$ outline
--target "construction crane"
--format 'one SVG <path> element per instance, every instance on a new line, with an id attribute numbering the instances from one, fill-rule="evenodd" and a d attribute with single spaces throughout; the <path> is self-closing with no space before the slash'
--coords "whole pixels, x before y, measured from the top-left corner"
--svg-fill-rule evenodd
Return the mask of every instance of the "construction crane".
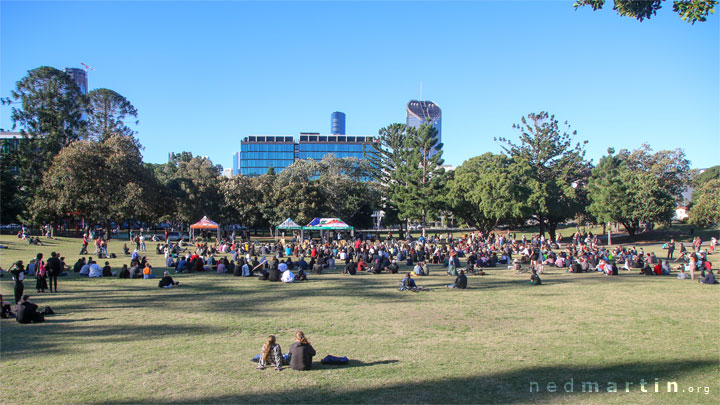
<path id="1" fill-rule="evenodd" d="M 82 62 L 80 64 L 83 66 L 85 71 L 87 72 L 89 70 L 94 70 L 92 71 L 96 70 L 92 67 Z"/>

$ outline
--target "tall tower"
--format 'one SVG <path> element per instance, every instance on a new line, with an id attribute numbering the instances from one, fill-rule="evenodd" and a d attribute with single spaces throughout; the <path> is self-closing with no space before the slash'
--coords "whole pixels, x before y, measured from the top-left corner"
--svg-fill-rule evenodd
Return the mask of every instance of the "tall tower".
<path id="1" fill-rule="evenodd" d="M 331 134 L 336 135 L 346 135 L 346 125 L 345 127 L 346 118 L 345 113 L 336 111 L 331 114 Z"/>
<path id="2" fill-rule="evenodd" d="M 88 82 L 87 73 L 84 69 L 76 68 L 64 68 L 63 72 L 67 73 L 71 78 L 78 86 L 83 94 L 88 94 Z"/>
<path id="3" fill-rule="evenodd" d="M 439 106 L 431 101 L 425 101 L 411 100 L 407 105 L 407 111 L 406 122 L 407 126 L 417 128 L 424 123 L 429 123 L 438 131 L 438 144 L 442 142 L 441 122 L 442 118 L 442 112 Z M 437 153 L 438 149 L 434 148 L 430 155 Z"/>

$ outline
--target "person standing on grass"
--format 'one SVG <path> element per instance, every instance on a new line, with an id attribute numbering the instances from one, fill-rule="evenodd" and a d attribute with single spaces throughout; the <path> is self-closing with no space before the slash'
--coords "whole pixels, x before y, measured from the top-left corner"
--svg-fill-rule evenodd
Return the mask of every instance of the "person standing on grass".
<path id="1" fill-rule="evenodd" d="M 24 282 L 23 284 L 25 269 L 22 260 L 18 260 L 8 271 L 12 274 L 12 276 L 14 283 L 14 292 L 15 304 L 19 303 L 22 297 L 24 290 Z"/>
<path id="2" fill-rule="evenodd" d="M 311 370 L 312 366 L 312 358 L 317 354 L 304 335 L 303 331 L 297 331 L 295 336 L 297 340 L 290 347 L 289 352 L 291 356 L 290 361 L 290 367 L 294 370 L 302 371 L 307 370 Z"/>
<path id="3" fill-rule="evenodd" d="M 64 269 L 62 262 L 58 258 L 58 253 L 52 251 L 51 256 L 46 265 L 48 275 L 49 279 L 48 278 L 49 289 L 51 293 L 53 292 L 57 293 L 57 285 L 58 277 Z"/>
<path id="4" fill-rule="evenodd" d="M 673 259 L 673 256 L 675 248 L 675 244 L 674 239 L 670 239 L 672 240 L 667 244 L 667 248 L 668 252 L 667 255 L 667 259 Z"/>
<path id="5" fill-rule="evenodd" d="M 274 365 L 276 370 L 279 371 L 282 369 L 282 353 L 280 345 L 276 343 L 276 339 L 274 335 L 270 335 L 266 343 L 262 347 L 261 351 L 261 355 L 258 363 L 257 369 L 262 370 L 267 366 Z"/>

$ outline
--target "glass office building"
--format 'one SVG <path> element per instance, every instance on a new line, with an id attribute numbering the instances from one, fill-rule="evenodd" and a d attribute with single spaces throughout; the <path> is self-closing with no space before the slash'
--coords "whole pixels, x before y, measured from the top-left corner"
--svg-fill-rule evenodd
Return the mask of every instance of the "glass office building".
<path id="1" fill-rule="evenodd" d="M 424 123 L 430 123 L 438 132 L 438 143 L 442 143 L 442 132 L 441 128 L 442 114 L 441 108 L 431 101 L 425 101 L 411 100 L 407 105 L 407 113 L 406 122 L 407 126 L 417 128 Z M 431 154 L 432 157 L 437 151 L 434 147 L 434 150 Z"/>
<path id="2" fill-rule="evenodd" d="M 266 174 L 271 165 L 277 173 L 297 160 L 304 159 L 320 160 L 327 155 L 332 154 L 339 158 L 354 157 L 364 160 L 364 153 L 373 141 L 372 136 L 322 135 L 318 133 L 301 133 L 297 142 L 290 136 L 247 136 L 241 143 L 241 148 L 239 165 L 241 174 L 245 176 L 254 176 Z"/>
<path id="3" fill-rule="evenodd" d="M 255 176 L 265 174 L 271 166 L 278 172 L 293 163 L 295 159 L 295 143 L 292 136 L 260 136 L 254 135 L 246 137 L 241 143 L 239 165 L 241 174 L 245 176 Z"/>
<path id="4" fill-rule="evenodd" d="M 240 174 L 239 164 L 240 160 L 240 152 L 236 152 L 233 156 L 233 165 L 232 172 L 233 176 Z"/>

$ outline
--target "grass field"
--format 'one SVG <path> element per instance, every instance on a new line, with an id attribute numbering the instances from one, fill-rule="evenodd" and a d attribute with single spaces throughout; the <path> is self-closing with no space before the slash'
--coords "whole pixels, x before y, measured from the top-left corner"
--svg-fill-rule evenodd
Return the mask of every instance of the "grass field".
<path id="1" fill-rule="evenodd" d="M 437 265 L 430 276 L 417 279 L 432 291 L 416 293 L 397 291 L 400 275 L 342 275 L 340 270 L 310 277 L 310 281 L 288 285 L 215 274 L 176 275 L 180 289 L 157 289 L 157 280 L 90 279 L 72 275 L 60 278 L 60 294 L 34 294 L 34 280 L 26 280 L 26 290 L 37 304 L 52 306 L 57 313 L 42 324 L 21 325 L 10 319 L 0 322 L 2 403 L 142 403 L 173 402 L 240 403 L 253 402 L 510 403 L 543 402 L 590 403 L 718 403 L 720 399 L 719 356 L 720 286 L 707 286 L 673 277 L 644 277 L 626 273 L 610 278 L 597 274 L 569 274 L 552 269 L 543 276 L 544 286 L 530 287 L 525 282 L 530 276 L 499 268 L 484 277 L 470 276 L 469 290 L 459 291 L 442 288 L 453 280 Z M 312 372 L 257 370 L 251 360 L 270 333 L 276 334 L 285 353 L 298 329 L 303 330 L 318 353 Z M 5 235 L 0 241 L 11 248 L 0 252 L 0 266 L 7 268 L 17 258 L 27 262 L 39 252 L 61 251 L 72 265 L 81 246 L 78 240 L 59 239 L 40 249 Z M 319 360 L 327 354 L 350 357 L 350 365 L 342 367 L 321 366 Z M 162 273 L 163 257 L 154 254 L 154 244 L 147 245 L 156 275 Z M 7 272 L 0 282 L 0 291 L 7 298 L 12 296 L 12 285 Z M 582 382 L 597 382 L 600 392 L 582 392 Z M 678 392 L 666 392 L 668 382 L 677 382 Z M 115 270 L 129 259 L 110 260 Z M 109 250 L 118 253 L 122 243 L 113 241 Z M 558 392 L 549 392 L 548 383 L 555 383 Z M 613 387 L 609 382 L 616 382 L 618 392 L 606 392 Z M 658 245 L 644 245 L 645 249 L 660 250 Z M 648 383 L 642 393 L 641 379 Z"/>

